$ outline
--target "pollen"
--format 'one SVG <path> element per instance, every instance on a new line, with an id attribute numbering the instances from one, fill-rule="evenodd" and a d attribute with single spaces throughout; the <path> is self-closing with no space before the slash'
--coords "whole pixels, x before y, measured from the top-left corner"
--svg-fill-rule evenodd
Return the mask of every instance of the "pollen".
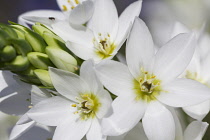
<path id="1" fill-rule="evenodd" d="M 78 106 L 75 104 L 70 105 L 73 107 L 74 107 Z"/>
<path id="2" fill-rule="evenodd" d="M 63 7 L 63 11 L 67 11 L 68 10 L 66 5 L 61 6 Z"/>

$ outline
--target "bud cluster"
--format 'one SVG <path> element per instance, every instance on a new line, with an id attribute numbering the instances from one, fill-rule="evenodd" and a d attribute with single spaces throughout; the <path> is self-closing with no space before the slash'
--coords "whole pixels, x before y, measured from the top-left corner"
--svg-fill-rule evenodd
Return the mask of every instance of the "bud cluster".
<path id="1" fill-rule="evenodd" d="M 73 54 L 67 49 L 63 40 L 42 24 L 38 23 L 32 26 L 32 30 L 28 28 L 18 24 L 11 22 L 9 23 L 12 25 L 0 24 L 0 70 L 7 70 L 11 71 L 16 74 L 20 77 L 22 81 L 33 84 L 40 85 L 48 87 L 53 87 L 48 70 L 48 67 L 53 67 L 64 70 L 77 73 L 78 67 L 77 60 L 72 56 Z"/>

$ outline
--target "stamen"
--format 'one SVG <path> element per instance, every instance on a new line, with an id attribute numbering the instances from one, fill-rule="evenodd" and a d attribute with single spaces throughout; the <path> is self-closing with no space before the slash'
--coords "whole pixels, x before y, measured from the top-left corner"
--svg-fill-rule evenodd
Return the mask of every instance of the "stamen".
<path id="1" fill-rule="evenodd" d="M 66 5 L 61 6 L 63 7 L 63 11 L 67 11 L 68 10 Z"/>
<path id="2" fill-rule="evenodd" d="M 73 107 L 74 107 L 78 106 L 75 104 L 70 105 Z"/>

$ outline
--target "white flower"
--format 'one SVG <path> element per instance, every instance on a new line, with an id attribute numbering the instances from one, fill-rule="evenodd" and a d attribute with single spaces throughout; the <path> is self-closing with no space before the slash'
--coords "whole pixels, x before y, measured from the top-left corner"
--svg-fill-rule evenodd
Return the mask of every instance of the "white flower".
<path id="1" fill-rule="evenodd" d="M 34 22 L 38 22 L 40 19 L 43 23 L 47 24 L 54 23 L 56 19 L 56 21 L 68 21 L 69 23 L 76 24 L 83 24 L 85 23 L 92 17 L 94 9 L 94 4 L 93 0 L 57 0 L 57 4 L 58 4 L 61 10 L 62 11 L 52 10 L 37 10 L 31 11 L 21 14 L 18 18 L 18 23 L 23 25 L 25 26 L 29 26 L 26 24 L 33 24 Z"/>
<path id="2" fill-rule="evenodd" d="M 194 35 L 188 34 L 182 34 L 172 39 L 155 54 L 153 41 L 148 29 L 143 21 L 138 18 L 137 17 L 127 43 L 126 56 L 128 67 L 118 62 L 112 61 L 106 61 L 99 63 L 96 67 L 97 73 L 105 87 L 118 97 L 114 101 L 112 105 L 114 113 L 108 118 L 104 118 L 102 122 L 103 132 L 106 135 L 114 136 L 122 134 L 132 129 L 139 121 L 142 118 L 143 127 L 147 136 L 150 140 L 174 140 L 175 136 L 175 126 L 173 117 L 169 110 L 164 106 L 166 105 L 174 107 L 182 107 L 197 104 L 210 98 L 209 89 L 205 86 L 193 80 L 177 78 L 185 69 L 189 63 L 193 55 L 194 49 L 196 45 Z M 197 92 L 201 93 L 198 96 Z"/>
<path id="3" fill-rule="evenodd" d="M 139 16 L 141 9 L 142 1 L 140 0 L 136 1 L 126 8 L 118 19 L 118 13 L 113 0 L 97 0 L 95 3 L 95 8 L 94 13 L 92 17 L 87 24 L 87 27 L 81 26 L 81 27 L 69 25 L 67 22 L 57 22 L 51 25 L 53 29 L 52 30 L 59 36 L 67 42 L 67 47 L 75 54 L 79 57 L 85 60 L 93 59 L 97 62 L 103 59 L 109 59 L 113 58 L 127 38 L 131 26 L 136 16 Z"/>
<path id="4" fill-rule="evenodd" d="M 210 87 L 210 72 L 209 74 L 210 68 L 210 62 L 209 47 L 210 39 L 209 35 L 206 34 L 208 33 L 203 32 L 201 28 L 201 32 L 200 30 L 195 32 L 197 36 L 198 45 L 196 48 L 195 54 L 194 54 L 193 58 L 183 74 L 182 73 L 181 77 L 195 80 Z M 201 120 L 209 113 L 210 109 L 210 100 L 208 100 L 206 101 L 196 105 L 185 107 L 183 109 L 188 115 L 195 119 L 200 120 Z M 181 33 L 185 33 L 189 32 L 189 29 L 182 24 L 178 22 L 177 22 L 174 27 L 172 36 L 174 36 Z M 196 94 L 200 94 L 199 92 Z"/>
<path id="5" fill-rule="evenodd" d="M 103 88 L 102 84 L 98 80 L 92 68 L 92 61 L 85 61 L 81 67 L 80 76 L 76 75 L 72 73 L 52 68 L 50 68 L 50 73 L 52 80 L 54 86 L 59 93 L 65 97 L 56 96 L 41 102 L 36 105 L 29 111 L 28 116 L 37 122 L 47 125 L 52 126 L 57 126 L 53 139 L 54 140 L 70 140 L 68 139 L 77 140 L 82 139 L 85 134 L 88 140 L 102 140 L 107 138 L 102 135 L 100 122 L 103 117 L 107 114 L 110 109 L 112 100 L 109 93 L 105 90 Z"/>

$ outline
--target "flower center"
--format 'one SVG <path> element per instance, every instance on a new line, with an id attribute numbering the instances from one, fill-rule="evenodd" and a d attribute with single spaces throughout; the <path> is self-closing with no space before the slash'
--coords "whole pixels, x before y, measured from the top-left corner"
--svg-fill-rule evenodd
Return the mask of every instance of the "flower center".
<path id="1" fill-rule="evenodd" d="M 149 102 L 153 100 L 156 100 L 155 96 L 159 94 L 161 90 L 160 83 L 162 82 L 158 79 L 157 79 L 155 75 L 151 74 L 150 74 L 147 72 L 143 70 L 141 70 L 142 72 L 141 77 L 140 75 L 139 80 L 138 82 L 135 78 L 134 83 L 134 88 L 136 95 L 136 100 L 140 100 L 141 99 L 146 101 Z"/>
<path id="2" fill-rule="evenodd" d="M 108 33 L 104 35 L 103 36 L 100 32 L 97 37 L 93 38 L 93 42 L 94 46 L 95 49 L 97 54 L 103 59 L 104 59 L 111 56 L 115 48 L 114 42 L 113 44 L 110 38 L 110 34 Z"/>
<path id="3" fill-rule="evenodd" d="M 81 94 L 80 97 L 76 97 L 76 98 L 78 101 L 78 103 L 76 104 L 72 104 L 72 107 L 77 107 L 77 111 L 73 113 L 75 114 L 79 114 L 81 119 L 84 120 L 86 120 L 90 118 L 94 118 L 95 116 L 95 114 L 98 110 L 100 106 L 100 103 L 96 95 L 92 94 Z"/>
<path id="4" fill-rule="evenodd" d="M 68 11 L 75 8 L 78 4 L 82 3 L 84 0 L 67 0 L 67 1 L 66 5 L 62 5 L 63 8 L 61 9 L 64 11 Z M 69 8 L 69 9 L 68 10 L 68 8 Z"/>

